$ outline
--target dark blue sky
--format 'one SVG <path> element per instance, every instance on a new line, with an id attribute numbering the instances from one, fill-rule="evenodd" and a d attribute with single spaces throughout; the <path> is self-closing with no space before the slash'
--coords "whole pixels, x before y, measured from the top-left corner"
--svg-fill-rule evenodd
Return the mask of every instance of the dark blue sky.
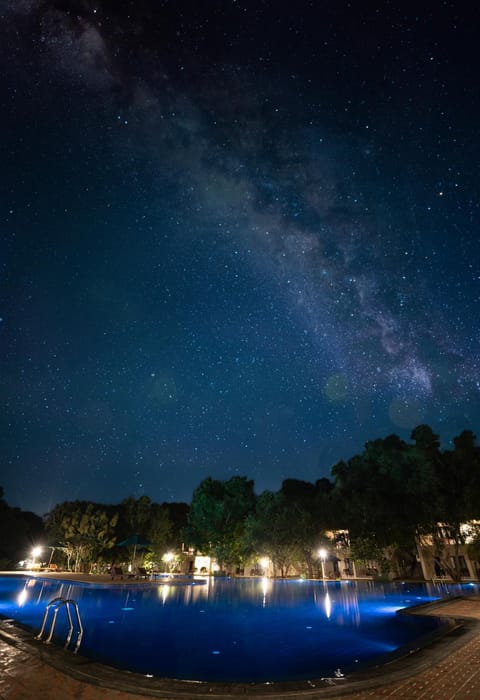
<path id="1" fill-rule="evenodd" d="M 146 2 L 14 0 L 2 4 L 0 28 L 2 165 L 0 175 L 2 217 L 1 394 L 3 400 L 1 483 L 8 503 L 43 513 L 62 500 L 85 499 L 108 502 L 143 493 L 157 501 L 186 500 L 206 475 L 223 479 L 239 473 L 254 479 L 257 491 L 278 488 L 285 477 L 318 480 L 339 460 L 359 452 L 366 441 L 395 432 L 406 439 L 415 425 L 427 421 L 447 443 L 463 429 L 478 430 L 480 407 L 479 93 L 474 12 L 461 3 L 345 2 Z"/>

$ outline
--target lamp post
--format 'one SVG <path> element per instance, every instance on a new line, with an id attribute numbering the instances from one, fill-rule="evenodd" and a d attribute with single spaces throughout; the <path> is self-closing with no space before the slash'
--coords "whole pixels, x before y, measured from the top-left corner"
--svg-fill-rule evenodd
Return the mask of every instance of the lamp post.
<path id="1" fill-rule="evenodd" d="M 47 566 L 47 570 L 51 568 L 52 561 L 56 547 L 47 545 L 42 545 L 40 546 L 36 546 L 32 549 L 31 553 L 32 561 L 32 566 L 35 567 L 35 560 L 41 557 L 42 551 L 45 549 L 49 549 L 51 550 Z M 41 560 L 40 565 L 41 567 Z"/>
<path id="2" fill-rule="evenodd" d="M 325 561 L 327 557 L 327 552 L 325 548 L 321 548 L 318 553 L 320 558 L 321 564 L 321 569 L 322 579 L 325 579 Z"/>
<path id="3" fill-rule="evenodd" d="M 48 567 L 50 570 L 55 550 L 56 548 L 53 546 L 46 546 L 47 549 L 48 547 L 51 551 L 48 563 Z"/>

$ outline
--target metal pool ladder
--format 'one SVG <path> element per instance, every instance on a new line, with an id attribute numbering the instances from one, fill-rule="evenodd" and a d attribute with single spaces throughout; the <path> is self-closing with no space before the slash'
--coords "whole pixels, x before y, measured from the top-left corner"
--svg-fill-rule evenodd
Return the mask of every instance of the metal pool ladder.
<path id="1" fill-rule="evenodd" d="M 80 646 L 83 635 L 83 628 L 80 617 L 78 605 L 75 600 L 61 597 L 56 597 L 47 604 L 43 618 L 41 628 L 35 639 L 41 640 L 46 628 L 50 610 L 53 610 L 50 627 L 48 634 L 44 641 L 48 645 L 51 641 L 53 636 L 59 610 L 65 606 L 69 627 L 66 642 L 64 648 L 67 649 L 71 641 L 74 629 L 74 625 L 71 610 L 72 606 L 77 628 L 77 639 L 73 650 L 75 654 Z"/>

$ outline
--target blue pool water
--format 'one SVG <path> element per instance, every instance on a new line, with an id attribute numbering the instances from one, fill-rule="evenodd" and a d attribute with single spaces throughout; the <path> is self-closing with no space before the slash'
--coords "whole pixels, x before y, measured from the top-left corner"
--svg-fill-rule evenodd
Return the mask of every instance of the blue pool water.
<path id="1" fill-rule="evenodd" d="M 434 618 L 395 614 L 398 610 L 434 600 L 460 589 L 443 585 L 399 583 L 292 581 L 264 579 L 212 579 L 181 585 L 153 584 L 110 587 L 37 578 L 0 577 L 0 616 L 12 618 L 38 632 L 47 603 L 57 596 L 76 600 L 85 630 L 79 653 L 118 668 L 169 678 L 235 682 L 302 680 L 333 675 L 338 667 L 346 674 L 367 663 L 379 662 L 388 654 L 408 645 L 415 645 L 421 637 L 437 630 L 444 622 Z M 56 642 L 65 642 L 67 628 L 65 610 L 61 609 L 58 615 Z M 460 592 L 479 590 L 471 585 Z"/>

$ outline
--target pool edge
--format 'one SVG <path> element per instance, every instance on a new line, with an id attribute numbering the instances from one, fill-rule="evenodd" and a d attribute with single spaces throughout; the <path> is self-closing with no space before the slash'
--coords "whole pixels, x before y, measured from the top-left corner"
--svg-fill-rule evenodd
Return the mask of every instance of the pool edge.
<path id="1" fill-rule="evenodd" d="M 353 673 L 343 678 L 322 678 L 303 681 L 292 681 L 261 683 L 217 683 L 202 681 L 188 681 L 151 677 L 110 667 L 52 645 L 47 645 L 35 640 L 33 634 L 13 620 L 0 618 L 0 640 L 16 647 L 78 681 L 95 686 L 138 695 L 167 698 L 252 698 L 263 697 L 278 700 L 285 698 L 332 697 L 383 686 L 415 675 L 439 662 L 479 634 L 480 620 L 451 617 L 449 628 L 438 634 L 425 645 L 407 650 L 365 670 Z M 444 617 L 440 611 L 438 617 Z"/>

